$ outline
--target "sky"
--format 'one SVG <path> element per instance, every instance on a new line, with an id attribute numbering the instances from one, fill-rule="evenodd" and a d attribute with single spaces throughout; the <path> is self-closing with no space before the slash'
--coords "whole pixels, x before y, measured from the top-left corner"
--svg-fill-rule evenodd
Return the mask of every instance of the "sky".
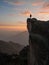
<path id="1" fill-rule="evenodd" d="M 49 0 L 0 0 L 0 30 L 12 30 L 23 31 L 27 30 L 26 27 L 26 21 L 30 14 L 32 14 L 32 17 L 34 17 L 41 20 L 49 20 Z"/>

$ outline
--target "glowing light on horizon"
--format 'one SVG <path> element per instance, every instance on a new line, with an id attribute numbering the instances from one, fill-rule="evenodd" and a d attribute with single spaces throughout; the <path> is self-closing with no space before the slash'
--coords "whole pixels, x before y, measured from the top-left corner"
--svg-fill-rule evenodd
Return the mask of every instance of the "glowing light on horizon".
<path id="1" fill-rule="evenodd" d="M 0 30 L 6 30 L 17 31 L 26 31 L 27 29 L 26 30 L 26 25 L 21 25 L 19 26 L 0 26 Z"/>

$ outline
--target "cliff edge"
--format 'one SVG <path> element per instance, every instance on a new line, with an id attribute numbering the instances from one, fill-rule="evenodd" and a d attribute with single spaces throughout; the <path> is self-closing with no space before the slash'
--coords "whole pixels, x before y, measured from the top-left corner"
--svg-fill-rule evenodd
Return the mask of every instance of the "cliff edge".
<path id="1" fill-rule="evenodd" d="M 32 65 L 49 65 L 48 61 L 49 63 L 49 21 L 42 21 L 38 20 L 35 18 L 27 18 L 27 27 L 29 34 L 29 41 L 30 53 L 29 52 L 30 56 L 29 64 Z"/>

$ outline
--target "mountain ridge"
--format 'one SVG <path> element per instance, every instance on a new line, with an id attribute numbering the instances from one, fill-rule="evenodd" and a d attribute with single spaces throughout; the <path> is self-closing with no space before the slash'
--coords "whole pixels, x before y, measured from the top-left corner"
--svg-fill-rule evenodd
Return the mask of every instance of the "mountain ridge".
<path id="1" fill-rule="evenodd" d="M 24 46 L 17 43 L 11 42 L 12 41 L 8 42 L 7 42 L 0 40 L 0 52 L 10 54 L 19 54 L 19 53 L 23 48 Z"/>
<path id="2" fill-rule="evenodd" d="M 12 41 L 16 43 L 18 43 L 22 45 L 25 45 L 25 46 L 28 45 L 28 32 L 27 31 L 22 31 L 22 32 L 17 33 L 15 32 L 15 34 L 12 34 L 10 33 L 10 34 L 7 34 L 7 36 L 6 36 L 3 34 L 4 36 L 0 35 L 0 40 L 4 40 L 4 41 Z M 11 35 L 10 34 L 11 34 Z"/>

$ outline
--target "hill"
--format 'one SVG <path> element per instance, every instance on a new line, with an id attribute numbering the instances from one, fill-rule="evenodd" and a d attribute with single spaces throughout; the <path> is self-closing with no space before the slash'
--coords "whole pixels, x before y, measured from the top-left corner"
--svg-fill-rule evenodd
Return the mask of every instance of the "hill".
<path id="1" fill-rule="evenodd" d="M 26 45 L 24 46 L 28 45 L 28 33 L 29 32 L 26 31 L 22 32 L 16 35 L 13 35 L 10 39 L 9 37 L 10 40 L 21 44 L 22 45 Z"/>
<path id="2" fill-rule="evenodd" d="M 27 31 L 19 32 L 13 32 L 7 31 L 9 32 L 5 31 L 5 34 L 1 32 L 0 35 L 0 40 L 8 41 L 12 41 L 16 43 L 18 43 L 22 45 L 26 45 L 24 46 L 28 45 L 28 32 Z M 3 32 L 4 32 L 4 31 L 3 30 Z"/>
<path id="3" fill-rule="evenodd" d="M 19 53 L 23 48 L 24 46 L 17 43 L 11 42 L 7 42 L 0 40 L 0 53 L 4 53 L 11 54 L 19 54 Z"/>

